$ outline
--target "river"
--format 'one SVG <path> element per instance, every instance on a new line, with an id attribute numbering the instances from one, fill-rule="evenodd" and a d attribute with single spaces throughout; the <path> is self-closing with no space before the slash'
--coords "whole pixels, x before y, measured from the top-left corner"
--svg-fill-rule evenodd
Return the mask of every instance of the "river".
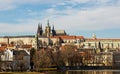
<path id="1" fill-rule="evenodd" d="M 120 74 L 120 70 L 70 70 L 66 71 L 51 71 L 45 73 L 47 74 Z"/>

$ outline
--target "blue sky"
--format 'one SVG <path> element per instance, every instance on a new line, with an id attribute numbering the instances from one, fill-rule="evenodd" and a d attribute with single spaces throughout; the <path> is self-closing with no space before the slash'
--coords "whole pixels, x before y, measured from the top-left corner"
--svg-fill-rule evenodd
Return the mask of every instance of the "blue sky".
<path id="1" fill-rule="evenodd" d="M 43 27 L 45 27 L 48 19 L 50 20 L 50 25 L 53 26 L 54 24 L 55 28 L 56 29 L 65 29 L 68 34 L 71 35 L 82 35 L 86 37 L 91 37 L 94 32 L 96 34 L 98 38 L 120 38 L 120 0 L 46 0 L 48 1 L 44 0 L 0 0 L 0 36 L 13 35 L 28 35 L 35 34 L 36 32 L 37 27 L 38 23 L 42 23 L 43 25 Z"/>

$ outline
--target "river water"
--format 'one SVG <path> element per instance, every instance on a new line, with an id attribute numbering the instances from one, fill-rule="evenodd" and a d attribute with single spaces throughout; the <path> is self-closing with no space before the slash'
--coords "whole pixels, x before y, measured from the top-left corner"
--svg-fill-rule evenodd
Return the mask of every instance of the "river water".
<path id="1" fill-rule="evenodd" d="M 120 70 L 70 70 L 66 71 L 50 71 L 45 74 L 120 74 Z"/>

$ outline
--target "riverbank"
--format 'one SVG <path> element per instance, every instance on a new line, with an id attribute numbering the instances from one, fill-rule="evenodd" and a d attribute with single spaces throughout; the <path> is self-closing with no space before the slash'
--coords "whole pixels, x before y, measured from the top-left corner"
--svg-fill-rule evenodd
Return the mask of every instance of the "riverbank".
<path id="1" fill-rule="evenodd" d="M 0 74 L 44 74 L 46 73 L 34 72 L 0 72 Z"/>
<path id="2" fill-rule="evenodd" d="M 56 70 L 120 70 L 120 68 L 114 68 L 111 66 L 60 66 L 56 68 L 58 69 Z"/>

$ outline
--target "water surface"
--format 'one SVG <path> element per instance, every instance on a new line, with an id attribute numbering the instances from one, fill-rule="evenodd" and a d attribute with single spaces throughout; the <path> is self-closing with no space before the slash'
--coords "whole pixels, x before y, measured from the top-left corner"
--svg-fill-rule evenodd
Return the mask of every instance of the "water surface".
<path id="1" fill-rule="evenodd" d="M 74 71 L 70 70 L 68 71 L 50 71 L 46 73 L 49 74 L 120 74 L 120 70 L 72 70 Z"/>

